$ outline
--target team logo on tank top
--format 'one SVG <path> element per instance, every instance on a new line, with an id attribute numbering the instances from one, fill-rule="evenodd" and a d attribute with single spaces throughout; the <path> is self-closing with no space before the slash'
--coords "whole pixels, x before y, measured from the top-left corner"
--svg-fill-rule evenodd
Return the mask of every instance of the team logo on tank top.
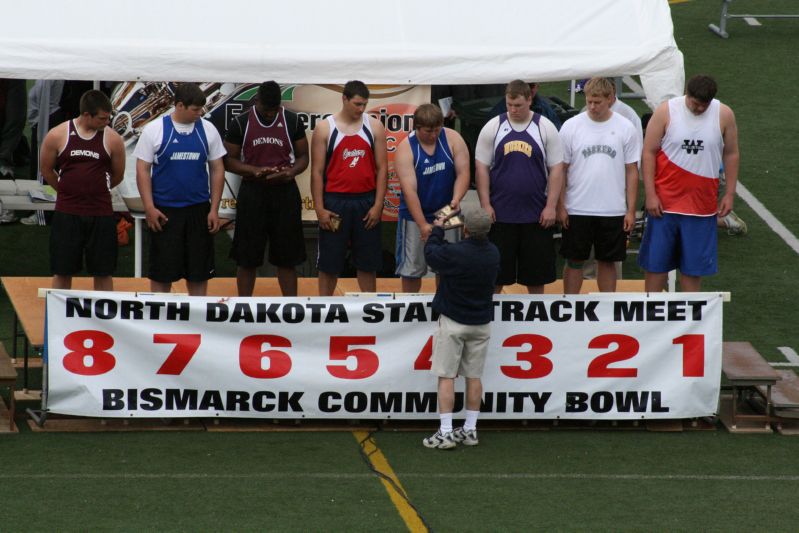
<path id="1" fill-rule="evenodd" d="M 681 149 L 685 151 L 689 154 L 695 155 L 704 150 L 703 140 L 695 140 L 685 139 Z"/>

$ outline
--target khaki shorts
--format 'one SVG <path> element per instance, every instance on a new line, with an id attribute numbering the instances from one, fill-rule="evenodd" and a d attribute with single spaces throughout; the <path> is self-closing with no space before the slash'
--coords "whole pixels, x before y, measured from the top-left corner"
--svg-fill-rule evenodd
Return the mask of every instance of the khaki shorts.
<path id="1" fill-rule="evenodd" d="M 439 318 L 439 327 L 435 334 L 434 339 L 431 372 L 440 377 L 454 378 L 458 375 L 469 378 L 480 378 L 483 372 L 490 335 L 490 324 L 478 325 L 468 325 L 457 322 L 441 314 Z"/>

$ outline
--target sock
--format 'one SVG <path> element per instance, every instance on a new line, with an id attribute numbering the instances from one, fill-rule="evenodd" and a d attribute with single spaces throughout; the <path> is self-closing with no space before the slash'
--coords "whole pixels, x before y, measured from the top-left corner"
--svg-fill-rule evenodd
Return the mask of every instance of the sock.
<path id="1" fill-rule="evenodd" d="M 452 423 L 452 413 L 441 413 L 440 416 L 440 431 L 443 435 L 445 433 L 451 432 L 453 428 Z"/>
<path id="2" fill-rule="evenodd" d="M 478 409 L 477 411 L 466 410 L 465 412 L 466 418 L 463 426 L 465 430 L 469 431 L 477 429 L 476 428 L 477 421 L 479 413 Z"/>

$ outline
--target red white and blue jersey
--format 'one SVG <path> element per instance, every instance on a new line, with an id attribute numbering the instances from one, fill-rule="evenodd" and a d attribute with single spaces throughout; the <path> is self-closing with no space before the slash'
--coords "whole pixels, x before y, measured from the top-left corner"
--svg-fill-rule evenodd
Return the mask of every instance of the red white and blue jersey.
<path id="1" fill-rule="evenodd" d="M 67 141 L 57 156 L 56 165 L 59 171 L 59 177 L 55 210 L 60 212 L 83 216 L 107 216 L 113 214 L 110 186 L 111 156 L 105 145 L 105 129 L 97 130 L 91 138 L 87 139 L 81 137 L 72 119 L 68 123 Z"/>
<path id="2" fill-rule="evenodd" d="M 661 143 L 661 148 L 656 157 L 655 188 L 664 212 L 698 216 L 713 216 L 717 211 L 718 177 L 722 162 L 722 157 L 724 144 L 720 126 L 720 102 L 714 98 L 705 112 L 697 116 L 688 109 L 683 96 L 669 100 L 669 123 Z"/>
<path id="3" fill-rule="evenodd" d="M 264 124 L 253 106 L 250 111 L 243 139 L 241 151 L 241 160 L 247 164 L 260 167 L 276 167 L 280 168 L 288 166 L 294 163 L 295 159 L 293 144 L 289 134 L 285 111 L 282 106 L 270 125 Z"/>
<path id="4" fill-rule="evenodd" d="M 324 192 L 358 194 L 374 191 L 376 187 L 376 167 L 374 153 L 374 138 L 369 122 L 369 116 L 364 112 L 362 126 L 356 134 L 346 135 L 337 129 L 334 116 L 328 116 L 329 130 L 327 149 L 326 166 L 324 176 Z"/>

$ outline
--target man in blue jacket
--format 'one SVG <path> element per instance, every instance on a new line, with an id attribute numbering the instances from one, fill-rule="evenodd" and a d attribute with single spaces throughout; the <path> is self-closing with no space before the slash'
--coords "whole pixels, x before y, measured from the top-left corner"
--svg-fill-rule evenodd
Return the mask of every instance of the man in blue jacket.
<path id="1" fill-rule="evenodd" d="M 451 244 L 444 239 L 443 220 L 434 220 L 432 232 L 425 245 L 425 260 L 440 275 L 440 281 L 433 303 L 433 309 L 440 314 L 438 330 L 435 335 L 431 371 L 438 376 L 438 401 L 441 424 L 439 430 L 432 436 L 422 441 L 427 448 L 452 449 L 459 443 L 471 446 L 478 444 L 476 425 L 482 397 L 482 376 L 490 335 L 490 324 L 493 318 L 493 293 L 500 262 L 499 250 L 487 239 L 492 222 L 489 213 L 480 207 L 463 212 L 465 240 Z M 454 404 L 454 378 L 459 375 L 466 379 L 466 416 L 464 425 L 453 430 L 452 419 Z"/>

